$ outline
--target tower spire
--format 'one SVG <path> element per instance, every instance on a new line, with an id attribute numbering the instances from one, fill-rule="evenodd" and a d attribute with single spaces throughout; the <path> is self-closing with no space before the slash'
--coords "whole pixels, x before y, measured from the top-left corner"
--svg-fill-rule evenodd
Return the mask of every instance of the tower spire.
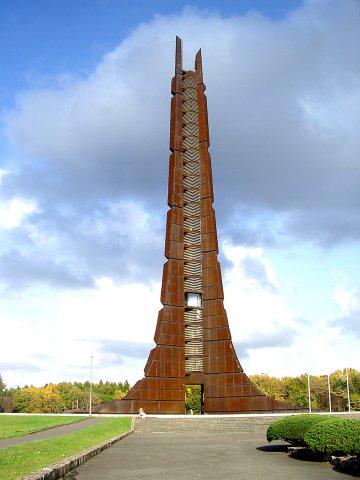
<path id="1" fill-rule="evenodd" d="M 176 36 L 175 58 L 175 75 L 181 75 L 182 73 L 182 39 L 181 41 L 180 37 Z"/>
<path id="2" fill-rule="evenodd" d="M 176 36 L 175 73 L 171 85 L 170 146 L 168 200 L 165 246 L 166 263 L 163 268 L 161 299 L 163 306 L 159 313 L 154 338 L 156 345 L 150 352 L 144 371 L 144 377 L 131 388 L 125 398 L 94 407 L 94 413 L 137 413 L 141 407 L 148 413 L 185 413 L 185 384 L 200 384 L 203 388 L 203 413 L 225 413 L 258 412 L 295 409 L 290 406 L 267 397 L 254 386 L 243 371 L 236 354 L 232 341 L 225 307 L 220 265 L 218 261 L 218 243 L 215 217 L 211 165 L 207 105 L 203 75 L 201 49 L 195 56 L 195 70 L 184 71 L 182 64 L 182 41 Z"/>

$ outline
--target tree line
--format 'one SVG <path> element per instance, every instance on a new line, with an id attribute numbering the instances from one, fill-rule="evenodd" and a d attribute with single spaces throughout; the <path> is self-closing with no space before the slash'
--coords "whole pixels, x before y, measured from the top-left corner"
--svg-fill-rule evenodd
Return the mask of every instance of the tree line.
<path id="1" fill-rule="evenodd" d="M 47 413 L 61 413 L 72 409 L 89 410 L 89 404 L 90 382 L 62 382 L 57 384 L 49 383 L 42 387 L 28 386 L 7 389 L 0 375 L 0 412 Z M 307 374 L 294 377 L 272 377 L 265 374 L 249 376 L 250 380 L 265 394 L 278 400 L 287 402 L 305 409 L 308 408 L 308 383 Z M 130 387 L 128 381 L 122 382 L 101 381 L 92 384 L 92 406 L 124 397 Z M 345 372 L 341 370 L 337 370 L 330 375 L 332 411 L 344 411 L 348 409 L 347 386 Z M 311 376 L 311 395 L 312 409 L 322 411 L 329 410 L 328 384 L 328 375 Z M 360 410 L 360 371 L 353 369 L 348 370 L 350 390 L 351 410 Z M 192 409 L 194 413 L 200 413 L 201 397 L 201 391 L 194 386 L 187 386 L 187 409 Z"/>
<path id="2" fill-rule="evenodd" d="M 0 412 L 39 413 L 60 413 L 75 409 L 85 410 L 89 410 L 90 386 L 90 382 L 62 382 L 57 384 L 49 383 L 41 387 L 29 386 L 10 388 L 7 389 L 0 374 Z M 92 384 L 92 405 L 103 403 L 116 399 L 120 399 L 125 396 L 130 387 L 128 381 L 122 382 L 110 382 L 101 380 Z"/>
<path id="3" fill-rule="evenodd" d="M 308 376 L 305 374 L 295 377 L 281 377 L 283 378 L 272 377 L 265 374 L 249 376 L 250 380 L 265 394 L 278 400 L 287 402 L 298 406 L 302 408 L 308 408 Z M 348 410 L 348 402 L 346 374 L 344 370 L 337 370 L 331 373 L 330 379 L 331 402 L 333 411 L 343 411 Z M 324 375 L 318 376 L 310 375 L 311 397 L 311 405 L 313 410 L 324 411 L 329 411 L 328 376 Z M 351 409 L 360 411 L 360 370 L 352 369 L 348 369 Z"/>

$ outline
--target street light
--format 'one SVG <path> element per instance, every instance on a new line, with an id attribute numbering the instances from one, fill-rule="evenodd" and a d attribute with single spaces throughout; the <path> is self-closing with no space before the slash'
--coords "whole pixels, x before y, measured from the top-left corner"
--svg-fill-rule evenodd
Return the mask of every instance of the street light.
<path id="1" fill-rule="evenodd" d="M 308 401 L 309 409 L 309 413 L 312 413 L 311 404 L 311 399 L 310 382 L 310 373 L 308 373 Z"/>
<path id="2" fill-rule="evenodd" d="M 348 368 L 346 366 L 346 375 L 347 389 L 348 405 L 348 411 L 350 414 L 351 410 L 350 395 L 349 378 L 348 372 Z"/>
<path id="3" fill-rule="evenodd" d="M 90 357 L 90 383 L 89 400 L 89 415 L 93 414 L 92 413 L 92 383 L 93 365 L 93 360 L 94 356 L 92 354 Z"/>
<path id="4" fill-rule="evenodd" d="M 331 390 L 330 377 L 330 373 L 328 373 L 328 388 L 329 404 L 329 412 L 332 413 L 332 409 L 331 394 Z"/>

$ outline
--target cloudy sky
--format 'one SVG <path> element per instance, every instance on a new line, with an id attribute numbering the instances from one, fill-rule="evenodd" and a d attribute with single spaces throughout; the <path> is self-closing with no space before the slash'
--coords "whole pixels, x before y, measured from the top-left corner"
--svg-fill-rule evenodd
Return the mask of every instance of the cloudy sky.
<path id="1" fill-rule="evenodd" d="M 261 1 L 148 1 L 93 0 L 89 2 L 5 0 L 0 5 L 0 40 L 2 61 L 0 157 L 0 371 L 8 385 L 41 384 L 52 381 L 88 379 L 90 354 L 94 354 L 95 379 L 133 381 L 141 377 L 156 325 L 162 271 L 168 161 L 170 79 L 173 73 L 175 34 L 183 37 L 185 67 L 191 68 L 195 52 L 202 47 L 208 99 L 216 210 L 224 280 L 225 304 L 239 358 L 247 372 L 283 376 L 307 372 L 322 373 L 347 366 L 360 368 L 360 209 L 360 4 L 357 0 Z"/>

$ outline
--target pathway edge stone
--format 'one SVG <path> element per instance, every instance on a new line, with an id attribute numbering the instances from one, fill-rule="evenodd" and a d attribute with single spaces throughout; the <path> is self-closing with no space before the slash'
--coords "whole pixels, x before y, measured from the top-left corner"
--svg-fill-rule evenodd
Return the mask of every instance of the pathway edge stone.
<path id="1" fill-rule="evenodd" d="M 135 426 L 135 416 L 132 420 L 130 431 L 124 433 L 95 446 L 93 446 L 88 449 L 71 456 L 67 457 L 60 461 L 46 467 L 40 469 L 35 472 L 18 478 L 17 480 L 56 480 L 61 478 L 77 467 L 84 463 L 91 458 L 114 444 L 122 440 L 134 432 Z"/>

